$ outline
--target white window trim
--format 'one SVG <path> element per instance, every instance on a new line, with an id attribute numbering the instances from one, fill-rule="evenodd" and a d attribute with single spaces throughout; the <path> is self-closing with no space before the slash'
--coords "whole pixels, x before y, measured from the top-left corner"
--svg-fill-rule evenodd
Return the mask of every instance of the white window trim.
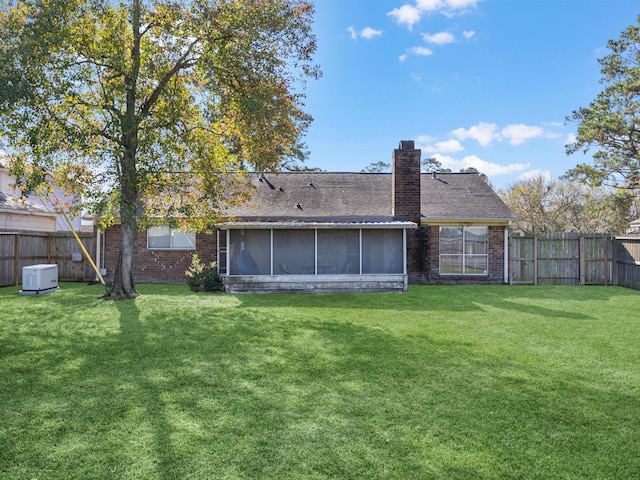
<path id="1" fill-rule="evenodd" d="M 453 254 L 444 254 L 439 252 L 438 263 L 440 276 L 456 276 L 479 277 L 484 277 L 489 276 L 489 227 L 482 227 L 487 229 L 487 254 L 470 254 L 464 253 L 465 247 L 465 241 L 466 231 L 468 227 L 464 225 L 451 226 L 447 225 L 448 226 L 440 226 L 439 231 L 441 233 L 443 228 L 462 228 L 462 233 L 463 253 Z M 462 269 L 463 273 L 454 273 L 442 272 L 442 263 L 441 259 L 444 257 L 458 257 L 462 255 Z M 466 261 L 468 257 L 473 257 L 473 256 L 477 257 L 484 256 L 486 261 L 484 273 L 466 273 Z M 440 252 L 440 235 L 439 237 L 438 246 Z M 475 226 L 476 229 L 479 226 Z"/>
<path id="2" fill-rule="evenodd" d="M 168 227 L 170 230 L 170 247 L 153 247 L 149 246 L 149 232 L 151 227 L 147 229 L 147 250 L 173 250 L 177 251 L 179 250 L 183 251 L 196 250 L 196 242 L 197 238 L 195 232 L 189 232 L 182 229 L 174 229 L 167 226 L 169 225 L 159 225 L 156 227 Z M 185 247 L 173 247 L 173 239 L 174 237 L 173 232 L 177 232 L 176 231 L 184 233 L 193 235 L 193 245 Z"/>

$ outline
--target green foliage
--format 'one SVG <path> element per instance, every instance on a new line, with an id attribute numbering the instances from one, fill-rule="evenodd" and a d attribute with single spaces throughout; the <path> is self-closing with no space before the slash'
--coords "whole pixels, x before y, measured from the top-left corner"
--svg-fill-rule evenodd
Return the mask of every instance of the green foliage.
<path id="1" fill-rule="evenodd" d="M 391 164 L 383 161 L 379 161 L 377 162 L 373 162 L 368 166 L 361 170 L 361 172 L 366 173 L 382 173 L 391 171 Z"/>
<path id="2" fill-rule="evenodd" d="M 192 291 L 197 292 L 208 292 L 223 291 L 223 283 L 218 271 L 217 264 L 216 262 L 211 262 L 207 264 L 202 263 L 198 255 L 197 254 L 193 254 L 191 266 L 186 270 L 185 275 L 186 282 Z"/>
<path id="3" fill-rule="evenodd" d="M 633 25 L 625 29 L 618 40 L 610 40 L 608 44 L 609 54 L 599 60 L 601 67 L 603 90 L 587 108 L 579 108 L 566 120 L 578 123 L 577 137 L 574 143 L 567 146 L 567 154 L 595 150 L 592 164 L 580 164 L 567 173 L 572 178 L 596 186 L 607 185 L 638 191 L 640 186 L 640 131 L 637 127 L 640 121 L 640 25 Z"/>
<path id="4" fill-rule="evenodd" d="M 302 110 L 304 81 L 321 75 L 311 60 L 317 46 L 311 30 L 313 7 L 307 0 L 209 0 L 189 2 L 103 1 L 76 0 L 46 1 L 3 2 L 0 12 L 0 139 L 12 159 L 11 169 L 24 191 L 47 191 L 51 182 L 80 195 L 92 213 L 105 213 L 105 222 L 113 221 L 116 211 L 123 225 L 121 251 L 115 273 L 114 296 L 136 297 L 133 277 L 136 231 L 160 218 L 170 219 L 196 230 L 209 228 L 222 218 L 225 207 L 244 201 L 251 195 L 243 171 L 249 166 L 258 171 L 274 170 L 292 158 L 302 160 L 307 153 L 301 139 L 312 118 Z"/>
<path id="5" fill-rule="evenodd" d="M 449 169 L 442 169 L 442 163 L 434 157 L 430 157 L 422 159 L 422 166 L 425 171 L 430 173 L 434 172 L 439 173 L 449 173 L 452 171 Z"/>

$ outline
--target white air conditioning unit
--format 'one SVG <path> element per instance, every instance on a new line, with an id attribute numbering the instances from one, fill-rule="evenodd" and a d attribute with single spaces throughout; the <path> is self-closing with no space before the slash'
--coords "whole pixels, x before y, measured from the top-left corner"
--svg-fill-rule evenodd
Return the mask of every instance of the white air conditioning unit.
<path id="1" fill-rule="evenodd" d="M 40 265 L 24 266 L 22 273 L 22 287 L 21 294 L 36 294 L 52 292 L 58 289 L 58 265 L 54 264 L 38 264 Z"/>

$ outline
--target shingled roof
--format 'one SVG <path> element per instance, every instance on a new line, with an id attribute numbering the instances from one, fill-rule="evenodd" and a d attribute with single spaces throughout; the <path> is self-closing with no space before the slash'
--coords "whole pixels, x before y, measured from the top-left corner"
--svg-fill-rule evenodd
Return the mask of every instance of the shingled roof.
<path id="1" fill-rule="evenodd" d="M 252 183 L 256 190 L 248 205 L 233 209 L 229 213 L 246 221 L 331 221 L 371 222 L 392 220 L 391 205 L 391 175 L 352 173 L 296 172 L 257 175 Z"/>
<path id="2" fill-rule="evenodd" d="M 421 174 L 421 209 L 424 221 L 504 221 L 515 220 L 516 216 L 512 212 L 482 177 L 474 173 L 438 173 L 438 174 Z"/>
<path id="3" fill-rule="evenodd" d="M 255 189 L 254 196 L 248 205 L 230 209 L 229 214 L 246 222 L 291 221 L 304 222 L 394 222 L 392 207 L 392 174 L 386 173 L 282 172 L 284 173 L 256 175 L 252 182 Z M 421 177 L 421 210 L 423 221 L 506 221 L 515 219 L 514 215 L 484 180 L 476 174 L 466 173 L 444 173 L 435 175 L 423 173 Z"/>
<path id="4" fill-rule="evenodd" d="M 52 210 L 42 205 L 39 205 L 30 201 L 21 199 L 7 194 L 3 192 L 0 192 L 0 211 L 24 214 L 46 216 L 54 217 L 57 214 Z"/>

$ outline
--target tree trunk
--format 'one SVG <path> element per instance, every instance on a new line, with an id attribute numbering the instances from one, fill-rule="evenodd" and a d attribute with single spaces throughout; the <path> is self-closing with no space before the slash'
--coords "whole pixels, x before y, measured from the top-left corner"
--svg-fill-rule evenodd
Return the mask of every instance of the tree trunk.
<path id="1" fill-rule="evenodd" d="M 141 5 L 140 0 L 134 0 L 132 7 L 132 29 L 134 43 L 131 52 L 132 67 L 129 73 L 125 75 L 126 99 L 126 110 L 122 118 L 122 131 L 120 143 L 123 149 L 122 155 L 119 162 L 120 192 L 121 242 L 118 261 L 114 275 L 114 284 L 108 296 L 115 300 L 135 298 L 139 295 L 135 287 L 134 274 L 137 249 L 137 218 L 139 211 L 139 181 L 136 162 L 137 158 L 139 120 L 136 113 L 137 83 L 140 67 L 140 15 Z"/>
<path id="2" fill-rule="evenodd" d="M 139 295 L 135 286 L 134 275 L 135 261 L 137 249 L 137 222 L 134 216 L 132 220 L 122 220 L 121 229 L 121 236 L 120 251 L 114 275 L 114 283 L 109 292 L 109 297 L 114 300 L 129 299 L 135 298 Z"/>

